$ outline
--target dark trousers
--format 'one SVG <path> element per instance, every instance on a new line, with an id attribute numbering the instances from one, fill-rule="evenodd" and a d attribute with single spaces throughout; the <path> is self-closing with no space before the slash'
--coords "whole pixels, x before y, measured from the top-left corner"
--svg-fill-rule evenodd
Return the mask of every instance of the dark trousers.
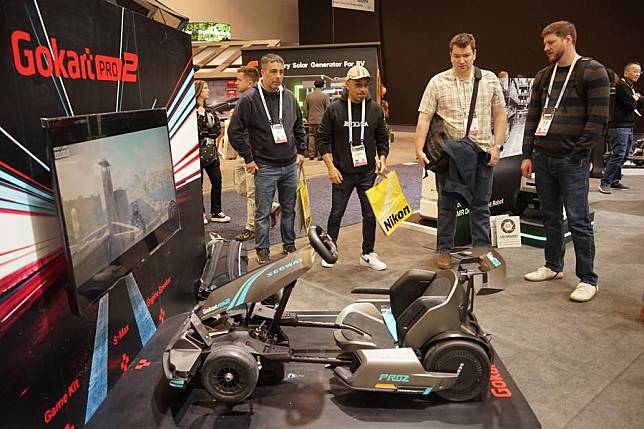
<path id="1" fill-rule="evenodd" d="M 363 238 L 362 249 L 363 254 L 372 253 L 374 249 L 375 239 L 376 219 L 365 192 L 373 186 L 376 178 L 375 172 L 369 172 L 356 174 L 342 173 L 343 181 L 339 184 L 332 184 L 332 205 L 327 224 L 327 230 L 330 237 L 337 243 L 341 221 L 346 209 L 347 204 L 352 193 L 355 187 L 360 201 L 363 222 L 362 220 L 362 234 Z"/>
<path id="2" fill-rule="evenodd" d="M 619 183 L 622 177 L 622 166 L 629 154 L 633 141 L 633 128 L 608 128 L 608 136 L 611 147 L 611 155 L 607 163 L 605 171 L 600 184 L 607 187 Z"/>
<path id="3" fill-rule="evenodd" d="M 565 248 L 563 221 L 563 210 L 565 206 L 569 230 L 572 236 L 576 259 L 576 274 L 580 281 L 593 285 L 597 284 L 597 275 L 593 270 L 595 251 L 593 228 L 590 221 L 588 200 L 589 182 L 589 160 L 585 159 L 579 160 L 568 158 L 554 158 L 537 153 L 533 161 L 536 187 L 544 219 L 545 234 L 547 240 L 545 248 L 545 266 L 556 272 L 563 272 Z"/>
<path id="4" fill-rule="evenodd" d="M 315 137 L 319 124 L 308 124 L 308 140 L 307 138 L 308 145 L 308 150 L 307 150 L 309 158 L 314 158 L 318 156 L 316 141 Z"/>
<path id="5" fill-rule="evenodd" d="M 476 176 L 476 186 L 471 204 L 469 208 L 469 217 L 472 242 L 473 247 L 486 247 L 491 245 L 490 236 L 490 215 L 489 202 L 492 194 L 493 176 L 493 168 L 480 164 Z M 436 178 L 438 194 L 437 247 L 437 251 L 452 251 L 454 246 L 457 212 L 458 196 L 443 193 L 447 179 L 449 173 L 437 173 Z"/>
<path id="6" fill-rule="evenodd" d="M 205 170 L 211 183 L 211 215 L 216 215 L 222 211 L 221 204 L 222 182 L 222 177 L 220 167 L 220 163 L 218 160 L 205 166 L 201 164 L 201 182 L 203 187 L 203 173 Z M 205 214 L 205 207 L 202 208 Z"/>

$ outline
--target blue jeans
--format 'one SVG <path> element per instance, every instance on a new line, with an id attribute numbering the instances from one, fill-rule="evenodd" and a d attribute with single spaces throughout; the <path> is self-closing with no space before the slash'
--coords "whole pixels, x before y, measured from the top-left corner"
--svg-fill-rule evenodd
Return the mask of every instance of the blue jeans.
<path id="1" fill-rule="evenodd" d="M 328 220 L 327 226 L 328 234 L 335 243 L 338 239 L 341 221 L 354 188 L 356 189 L 360 202 L 363 221 L 362 222 L 362 254 L 368 254 L 373 252 L 375 240 L 376 219 L 365 192 L 373 186 L 377 175 L 373 172 L 353 174 L 349 173 L 342 173 L 343 181 L 339 184 L 332 184 L 332 205 Z"/>
<path id="2" fill-rule="evenodd" d="M 298 163 L 294 162 L 285 166 L 274 166 L 258 163 L 259 168 L 255 175 L 255 201 L 256 205 L 255 218 L 255 249 L 269 249 L 270 245 L 269 239 L 270 217 L 275 191 L 278 190 L 278 198 L 281 208 L 280 228 L 283 245 L 293 245 L 295 240 L 294 222 L 295 218 L 295 207 L 298 178 Z"/>
<path id="3" fill-rule="evenodd" d="M 607 187 L 616 184 L 621 180 L 622 174 L 621 168 L 623 163 L 625 162 L 633 142 L 633 128 L 608 128 L 608 136 L 611 148 L 611 155 L 609 159 L 603 176 L 600 184 Z"/>
<path id="4" fill-rule="evenodd" d="M 537 192 L 544 218 L 544 228 L 547 241 L 545 248 L 545 266 L 556 272 L 563 272 L 565 248 L 563 220 L 563 209 L 565 205 L 568 224 L 568 228 L 572 235 L 576 259 L 576 274 L 580 281 L 593 285 L 597 284 L 598 277 L 593 270 L 595 251 L 593 228 L 590 221 L 588 200 L 589 182 L 589 163 L 588 159 L 577 160 L 569 158 L 555 158 L 536 153 L 534 158 L 533 167 Z"/>
<path id="5" fill-rule="evenodd" d="M 473 247 L 486 247 L 491 245 L 490 236 L 490 215 L 489 202 L 492 194 L 493 174 L 493 169 L 485 165 L 480 165 L 476 174 L 476 186 L 472 203 L 469 209 L 469 220 Z M 451 251 L 454 247 L 454 239 L 455 235 L 458 197 L 454 195 L 442 193 L 449 173 L 436 173 L 438 192 L 437 249 L 439 251 Z"/>

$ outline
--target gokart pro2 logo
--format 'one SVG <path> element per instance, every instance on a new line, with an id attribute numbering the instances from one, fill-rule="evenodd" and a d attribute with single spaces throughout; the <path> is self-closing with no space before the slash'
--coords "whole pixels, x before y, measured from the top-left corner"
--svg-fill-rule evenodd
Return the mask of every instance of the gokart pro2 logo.
<path id="1" fill-rule="evenodd" d="M 73 50 L 59 47 L 56 37 L 51 37 L 46 45 L 34 45 L 31 35 L 27 32 L 20 30 L 14 30 L 11 35 L 11 42 L 14 65 L 18 73 L 27 77 L 38 74 L 42 77 L 47 78 L 52 76 L 65 79 L 80 79 L 89 80 L 133 82 L 137 82 L 138 54 L 124 51 L 121 58 L 104 55 L 94 55 L 89 48 L 85 48 L 83 52 L 79 53 Z"/>

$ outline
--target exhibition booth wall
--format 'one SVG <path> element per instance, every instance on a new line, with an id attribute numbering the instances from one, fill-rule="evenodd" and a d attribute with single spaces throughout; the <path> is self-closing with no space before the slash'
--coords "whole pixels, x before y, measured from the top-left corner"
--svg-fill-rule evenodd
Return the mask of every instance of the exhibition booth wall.
<path id="1" fill-rule="evenodd" d="M 532 76 L 547 64 L 540 36 L 542 28 L 550 22 L 564 19 L 575 23 L 578 33 L 577 49 L 580 54 L 592 57 L 621 73 L 625 63 L 630 60 L 643 61 L 638 55 L 638 45 L 644 38 L 644 11 L 639 0 L 625 0 L 614 6 L 599 2 L 543 0 L 538 2 L 522 0 L 511 4 L 476 0 L 464 2 L 429 2 L 422 0 L 410 0 L 403 2 L 376 1 L 374 13 L 347 9 L 332 8 L 329 0 L 299 0 L 300 44 L 349 43 L 379 41 L 382 49 L 383 84 L 389 89 L 386 96 L 390 106 L 390 121 L 394 124 L 415 124 L 417 120 L 417 109 L 424 89 L 431 76 L 450 67 L 447 42 L 458 32 L 469 32 L 475 34 L 478 50 L 476 64 L 480 67 L 494 71 L 507 70 L 511 77 Z"/>
<path id="2" fill-rule="evenodd" d="M 190 36 L 102 0 L 2 1 L 0 5 L 0 54 L 0 85 L 3 101 L 0 111 L 0 222 L 3 237 L 0 243 L 0 369 L 4 379 L 0 388 L 2 427 L 84 427 L 123 374 L 138 367 L 137 354 L 167 317 L 186 311 L 194 302 L 193 287 L 204 261 L 202 204 Z M 58 189 L 53 179 L 53 152 L 41 126 L 41 119 L 156 108 L 167 109 L 167 132 L 165 112 L 156 110 L 156 136 L 170 145 L 171 160 L 166 156 L 169 174 L 140 170 L 135 185 L 149 193 L 164 191 L 169 201 L 163 219 L 141 224 L 146 215 L 159 208 L 141 197 L 132 202 L 137 189 L 119 189 L 114 160 L 102 160 L 103 182 L 90 186 L 97 172 L 75 175 L 79 194 L 70 196 L 72 227 L 64 237 L 57 205 Z M 143 253 L 129 253 L 129 265 L 111 263 L 106 268 L 127 268 L 106 293 L 73 288 L 65 258 L 71 230 L 83 249 L 94 248 L 104 235 L 96 231 L 136 230 L 148 233 L 169 216 L 177 221 L 169 234 L 151 244 L 148 235 L 128 244 L 124 254 L 143 245 Z M 129 221 L 116 222 L 110 214 L 106 225 L 95 225 L 94 231 L 85 231 L 87 223 L 98 222 L 96 212 L 105 204 L 109 213 L 108 193 L 111 201 L 123 203 L 111 210 Z M 158 155 L 154 146 L 141 145 L 126 163 L 142 165 Z M 99 137 L 108 132 L 98 124 L 93 133 Z M 93 165 L 78 165 L 78 169 L 101 169 Z M 56 155 L 69 152 L 64 146 Z"/>

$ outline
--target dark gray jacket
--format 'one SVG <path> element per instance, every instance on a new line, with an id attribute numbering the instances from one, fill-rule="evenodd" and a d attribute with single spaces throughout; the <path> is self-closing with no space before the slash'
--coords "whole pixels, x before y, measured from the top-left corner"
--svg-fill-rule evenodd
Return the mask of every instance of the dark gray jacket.
<path id="1" fill-rule="evenodd" d="M 295 161 L 298 154 L 303 154 L 305 150 L 305 133 L 303 125 L 301 110 L 293 93 L 287 89 L 284 89 L 283 98 L 283 115 L 282 122 L 287 138 L 287 143 L 278 144 L 274 142 L 270 124 L 261 100 L 258 87 L 252 87 L 238 101 L 228 129 L 229 140 L 234 149 L 242 156 L 247 164 L 253 161 L 276 166 L 288 165 Z M 262 90 L 273 122 L 278 124 L 279 112 L 279 92 L 271 93 Z M 244 137 L 244 130 L 248 130 L 248 143 Z"/>
<path id="2" fill-rule="evenodd" d="M 449 156 L 449 167 L 447 180 L 443 192 L 447 193 L 456 194 L 462 197 L 467 204 L 471 204 L 476 186 L 476 175 L 478 168 L 487 163 L 488 153 L 484 151 L 476 144 L 466 138 L 459 140 L 448 140 L 443 149 L 445 153 Z"/>

